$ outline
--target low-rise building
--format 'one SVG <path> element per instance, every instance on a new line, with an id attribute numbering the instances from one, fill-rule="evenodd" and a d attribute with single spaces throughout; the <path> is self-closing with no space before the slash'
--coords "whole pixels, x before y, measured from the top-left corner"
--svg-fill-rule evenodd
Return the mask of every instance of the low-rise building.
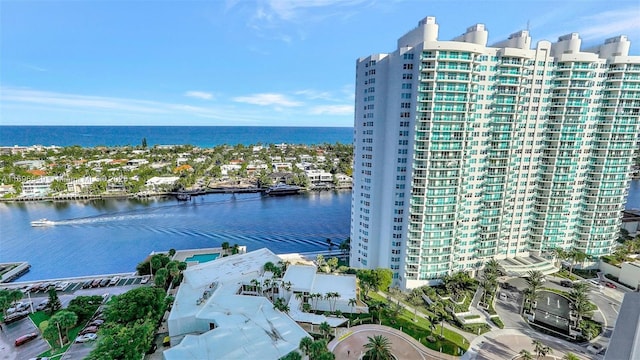
<path id="1" fill-rule="evenodd" d="M 179 177 L 153 177 L 149 179 L 148 179 L 145 184 L 146 186 L 155 190 L 159 187 L 166 186 L 170 186 L 176 183 L 179 179 Z"/>
<path id="2" fill-rule="evenodd" d="M 14 194 L 15 192 L 15 190 L 13 185 L 9 185 L 1 184 L 0 187 L 0 196 L 3 196 L 9 194 Z"/>
<path id="3" fill-rule="evenodd" d="M 22 196 L 27 197 L 32 197 L 47 196 L 51 191 L 50 185 L 56 180 L 60 180 L 60 177 L 56 176 L 43 176 L 41 177 L 23 182 L 22 191 Z"/>
<path id="4" fill-rule="evenodd" d="M 99 180 L 99 178 L 93 177 L 84 177 L 67 182 L 67 191 L 74 193 L 80 193 L 90 188 L 91 185 Z"/>
<path id="5" fill-rule="evenodd" d="M 263 267 L 266 262 L 276 263 L 281 259 L 266 248 L 244 254 L 234 255 L 189 267 L 184 273 L 184 279 L 177 292 L 168 321 L 168 328 L 172 347 L 163 353 L 165 360 L 185 359 L 278 359 L 297 348 L 302 338 L 309 336 L 306 331 L 287 315 L 275 309 L 272 303 L 265 297 L 242 294 L 242 286 L 263 275 Z"/>

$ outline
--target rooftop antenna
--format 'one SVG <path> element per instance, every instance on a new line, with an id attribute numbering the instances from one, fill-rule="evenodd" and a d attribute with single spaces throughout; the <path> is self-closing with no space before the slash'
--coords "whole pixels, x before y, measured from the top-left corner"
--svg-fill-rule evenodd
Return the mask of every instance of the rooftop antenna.
<path id="1" fill-rule="evenodd" d="M 530 20 L 527 20 L 527 24 L 526 29 L 528 32 L 530 29 Z"/>

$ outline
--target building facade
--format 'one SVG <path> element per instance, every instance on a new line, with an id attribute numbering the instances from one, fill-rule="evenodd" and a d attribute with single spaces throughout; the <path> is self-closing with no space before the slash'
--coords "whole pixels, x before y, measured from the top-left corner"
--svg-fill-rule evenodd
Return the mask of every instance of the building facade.
<path id="1" fill-rule="evenodd" d="M 394 53 L 373 55 L 357 59 L 354 137 L 354 181 L 351 217 L 351 266 L 359 268 L 387 267 L 393 270 L 396 283 L 406 288 L 423 285 L 456 271 L 475 271 L 491 258 L 502 259 L 547 254 L 552 248 L 577 249 L 594 256 L 609 254 L 618 235 L 621 211 L 625 202 L 640 113 L 640 56 L 628 56 L 630 44 L 625 36 L 615 37 L 592 49 L 581 50 L 581 40 L 576 33 L 560 37 L 556 43 L 541 41 L 532 48 L 528 30 L 515 33 L 505 40 L 487 47 L 488 33 L 483 24 L 472 26 L 462 35 L 450 41 L 438 41 L 438 27 L 434 17 L 426 17 L 417 27 L 400 38 Z"/>

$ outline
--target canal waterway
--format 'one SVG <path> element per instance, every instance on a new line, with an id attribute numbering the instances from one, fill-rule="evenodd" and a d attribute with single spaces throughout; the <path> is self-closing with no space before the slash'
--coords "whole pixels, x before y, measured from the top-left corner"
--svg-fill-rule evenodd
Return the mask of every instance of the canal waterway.
<path id="1" fill-rule="evenodd" d="M 338 244 L 349 236 L 351 191 L 334 192 L 313 192 L 293 196 L 271 197 L 258 194 L 213 194 L 194 197 L 189 201 L 180 202 L 172 198 L 103 200 L 92 201 L 0 203 L 0 262 L 27 261 L 32 265 L 31 270 L 17 281 L 22 281 L 135 271 L 136 265 L 152 251 L 220 246 L 223 242 L 244 245 L 250 250 L 266 247 L 277 253 L 307 252 L 327 249 L 327 238 Z M 30 221 L 46 218 L 55 222 L 55 226 L 31 228 Z"/>
<path id="2" fill-rule="evenodd" d="M 0 262 L 29 261 L 32 269 L 18 280 L 22 281 L 135 271 L 136 264 L 153 251 L 220 246 L 222 242 L 244 245 L 250 250 L 266 247 L 277 253 L 307 252 L 327 249 L 326 238 L 338 243 L 349 237 L 351 191 L 336 192 L 313 192 L 294 196 L 270 197 L 259 194 L 213 194 L 195 197 L 184 203 L 171 198 L 130 199 L 87 201 L 0 203 Z M 640 181 L 636 180 L 631 183 L 626 209 L 640 209 Z M 55 227 L 30 227 L 30 221 L 45 218 L 55 221 Z"/>

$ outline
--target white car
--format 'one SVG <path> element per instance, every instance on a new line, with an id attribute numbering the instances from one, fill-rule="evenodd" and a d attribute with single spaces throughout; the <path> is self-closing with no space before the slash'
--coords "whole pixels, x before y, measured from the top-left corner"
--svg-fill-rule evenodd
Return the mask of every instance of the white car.
<path id="1" fill-rule="evenodd" d="M 598 280 L 592 279 L 590 279 L 586 281 L 588 282 L 588 283 L 598 288 L 598 289 L 602 289 L 604 288 L 603 285 L 600 284 Z"/>
<path id="2" fill-rule="evenodd" d="M 150 279 L 150 275 L 147 275 L 143 276 L 140 283 L 142 284 L 146 284 L 149 280 Z"/>
<path id="3" fill-rule="evenodd" d="M 117 284 L 117 283 L 120 279 L 120 277 L 119 276 L 115 276 L 110 280 L 109 285 L 109 286 L 113 286 Z"/>
<path id="4" fill-rule="evenodd" d="M 57 284 L 55 288 L 58 291 L 64 291 L 68 286 L 69 288 L 70 283 L 68 282 L 62 282 L 58 284 Z"/>
<path id="5" fill-rule="evenodd" d="M 87 334 L 77 337 L 75 341 L 77 343 L 85 343 L 83 342 L 93 341 L 97 339 L 97 334 L 93 333 L 87 333 Z"/>

